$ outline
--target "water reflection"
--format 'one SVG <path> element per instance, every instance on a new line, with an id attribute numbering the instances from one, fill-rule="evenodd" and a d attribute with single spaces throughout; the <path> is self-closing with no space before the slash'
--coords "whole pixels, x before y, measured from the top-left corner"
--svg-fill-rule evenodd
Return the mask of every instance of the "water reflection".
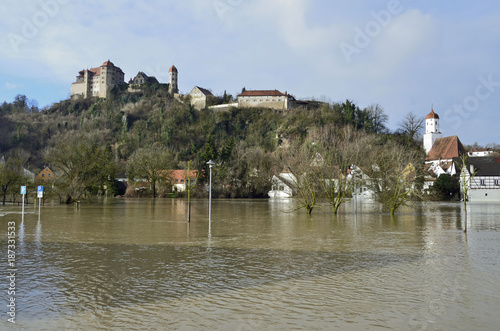
<path id="1" fill-rule="evenodd" d="M 195 201 L 192 206 L 192 222 L 186 223 L 186 203 L 180 200 L 141 201 L 137 200 L 113 200 L 104 205 L 80 207 L 45 206 L 39 222 L 37 214 L 27 215 L 24 222 L 17 221 L 19 248 L 18 254 L 20 323 L 24 328 L 49 329 L 70 328 L 137 329 L 166 327 L 170 329 L 279 329 L 386 328 L 491 329 L 498 323 L 496 311 L 500 308 L 500 250 L 497 218 L 500 208 L 494 205 L 470 207 L 470 231 L 464 235 L 461 204 L 425 203 L 414 209 L 403 209 L 392 217 L 375 204 L 359 204 L 357 214 L 349 202 L 334 216 L 328 206 L 316 209 L 310 217 L 303 212 L 290 213 L 294 202 L 260 200 L 238 201 L 213 200 L 212 223 L 208 222 L 206 200 Z M 20 215 L 1 211 L 0 223 L 18 219 Z M 1 235 L 2 248 L 6 243 L 6 234 Z"/>

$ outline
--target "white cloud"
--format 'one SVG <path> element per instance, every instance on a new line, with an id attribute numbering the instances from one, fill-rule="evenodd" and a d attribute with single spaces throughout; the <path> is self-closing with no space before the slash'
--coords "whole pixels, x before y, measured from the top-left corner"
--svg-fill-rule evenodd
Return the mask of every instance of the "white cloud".
<path id="1" fill-rule="evenodd" d="M 5 84 L 5 88 L 10 90 L 18 88 L 18 85 L 15 83 L 10 82 L 6 82 Z"/>

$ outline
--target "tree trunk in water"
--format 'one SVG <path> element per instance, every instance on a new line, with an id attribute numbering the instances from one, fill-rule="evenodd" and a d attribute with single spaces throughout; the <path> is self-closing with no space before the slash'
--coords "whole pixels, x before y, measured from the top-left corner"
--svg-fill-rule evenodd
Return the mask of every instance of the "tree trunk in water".
<path id="1" fill-rule="evenodd" d="M 190 223 L 190 208 L 191 204 L 189 201 L 188 205 L 187 218 L 188 223 Z"/>

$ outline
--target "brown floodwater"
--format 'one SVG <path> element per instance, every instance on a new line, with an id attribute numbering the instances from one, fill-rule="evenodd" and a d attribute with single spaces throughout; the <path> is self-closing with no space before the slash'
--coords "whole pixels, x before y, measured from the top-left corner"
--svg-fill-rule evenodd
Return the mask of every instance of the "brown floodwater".
<path id="1" fill-rule="evenodd" d="M 0 287 L 2 294 L 0 330 L 140 330 L 388 330 L 498 330 L 500 317 L 500 204 L 468 204 L 468 232 L 464 233 L 464 217 L 460 203 L 421 203 L 414 208 L 402 207 L 393 218 L 375 204 L 360 204 L 355 216 L 352 204 L 346 203 L 335 217 L 327 205 L 313 211 L 310 217 L 303 210 L 291 212 L 295 204 L 288 200 L 213 200 L 212 221 L 208 221 L 207 200 L 195 200 L 192 206 L 191 224 L 186 222 L 186 203 L 182 200 L 112 200 L 76 208 L 72 206 L 42 206 L 40 219 L 32 205 L 27 206 L 23 222 L 18 206 L 0 207 L 0 240 L 3 257 Z M 8 323 L 9 282 L 7 242 L 9 222 L 15 222 L 16 324 Z"/>

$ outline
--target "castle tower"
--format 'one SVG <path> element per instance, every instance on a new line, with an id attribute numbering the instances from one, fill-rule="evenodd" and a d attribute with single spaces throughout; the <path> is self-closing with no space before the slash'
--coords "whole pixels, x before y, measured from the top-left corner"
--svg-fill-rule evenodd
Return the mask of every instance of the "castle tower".
<path id="1" fill-rule="evenodd" d="M 423 140 L 425 153 L 428 154 L 432 147 L 436 139 L 443 137 L 439 129 L 439 116 L 433 110 L 431 107 L 431 111 L 425 118 L 425 132 Z"/>
<path id="2" fill-rule="evenodd" d="M 173 94 L 179 93 L 178 86 L 178 71 L 177 69 L 173 64 L 169 71 L 169 91 L 172 95 Z"/>

